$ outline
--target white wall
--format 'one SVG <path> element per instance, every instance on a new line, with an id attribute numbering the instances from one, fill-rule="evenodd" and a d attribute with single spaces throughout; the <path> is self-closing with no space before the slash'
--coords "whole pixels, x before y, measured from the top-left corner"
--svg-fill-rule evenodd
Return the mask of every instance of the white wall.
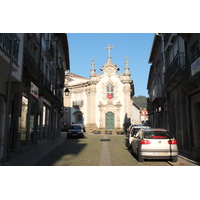
<path id="1" fill-rule="evenodd" d="M 132 110 L 132 115 L 133 113 L 131 124 L 140 124 L 141 123 L 140 116 L 140 111 L 133 103 Z"/>

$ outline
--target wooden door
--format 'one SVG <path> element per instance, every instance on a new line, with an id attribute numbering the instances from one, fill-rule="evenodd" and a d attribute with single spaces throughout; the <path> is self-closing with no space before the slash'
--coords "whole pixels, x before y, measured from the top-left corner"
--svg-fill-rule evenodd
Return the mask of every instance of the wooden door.
<path id="1" fill-rule="evenodd" d="M 109 112 L 107 113 L 106 114 L 106 130 L 113 130 L 114 128 L 114 113 L 110 112 Z"/>

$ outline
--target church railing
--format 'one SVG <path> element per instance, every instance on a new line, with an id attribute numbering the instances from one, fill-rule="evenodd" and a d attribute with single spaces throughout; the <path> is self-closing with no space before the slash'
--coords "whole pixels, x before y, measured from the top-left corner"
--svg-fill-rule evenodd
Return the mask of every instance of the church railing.
<path id="1" fill-rule="evenodd" d="M 78 100 L 80 101 L 73 101 L 73 106 L 83 106 L 84 105 L 84 101 L 82 100 Z"/>

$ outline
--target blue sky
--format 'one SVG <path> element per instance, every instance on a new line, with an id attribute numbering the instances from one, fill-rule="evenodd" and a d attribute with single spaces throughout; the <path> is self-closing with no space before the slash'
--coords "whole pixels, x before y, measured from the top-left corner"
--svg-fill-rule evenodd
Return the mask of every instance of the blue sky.
<path id="1" fill-rule="evenodd" d="M 69 33 L 67 34 L 69 46 L 70 62 L 70 72 L 90 79 L 91 60 L 94 59 L 96 73 L 102 73 L 100 69 L 103 65 L 107 62 L 108 52 L 105 48 L 109 45 L 115 48 L 110 50 L 111 58 L 112 62 L 117 65 L 118 68 L 120 68 L 119 72 L 124 73 L 125 63 L 126 56 L 128 56 L 129 65 L 131 76 L 132 81 L 133 79 L 135 90 L 135 96 L 143 95 L 144 96 L 148 96 L 147 85 L 149 71 L 150 65 L 148 62 L 153 41 L 154 35 L 156 33 Z"/>

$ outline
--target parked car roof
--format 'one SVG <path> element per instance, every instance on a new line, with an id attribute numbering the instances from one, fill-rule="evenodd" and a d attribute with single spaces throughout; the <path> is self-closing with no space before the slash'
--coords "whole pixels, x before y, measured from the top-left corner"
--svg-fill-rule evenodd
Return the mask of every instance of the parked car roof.
<path id="1" fill-rule="evenodd" d="M 159 128 L 146 128 L 145 131 L 151 130 L 152 131 L 169 131 L 167 129 Z"/>

